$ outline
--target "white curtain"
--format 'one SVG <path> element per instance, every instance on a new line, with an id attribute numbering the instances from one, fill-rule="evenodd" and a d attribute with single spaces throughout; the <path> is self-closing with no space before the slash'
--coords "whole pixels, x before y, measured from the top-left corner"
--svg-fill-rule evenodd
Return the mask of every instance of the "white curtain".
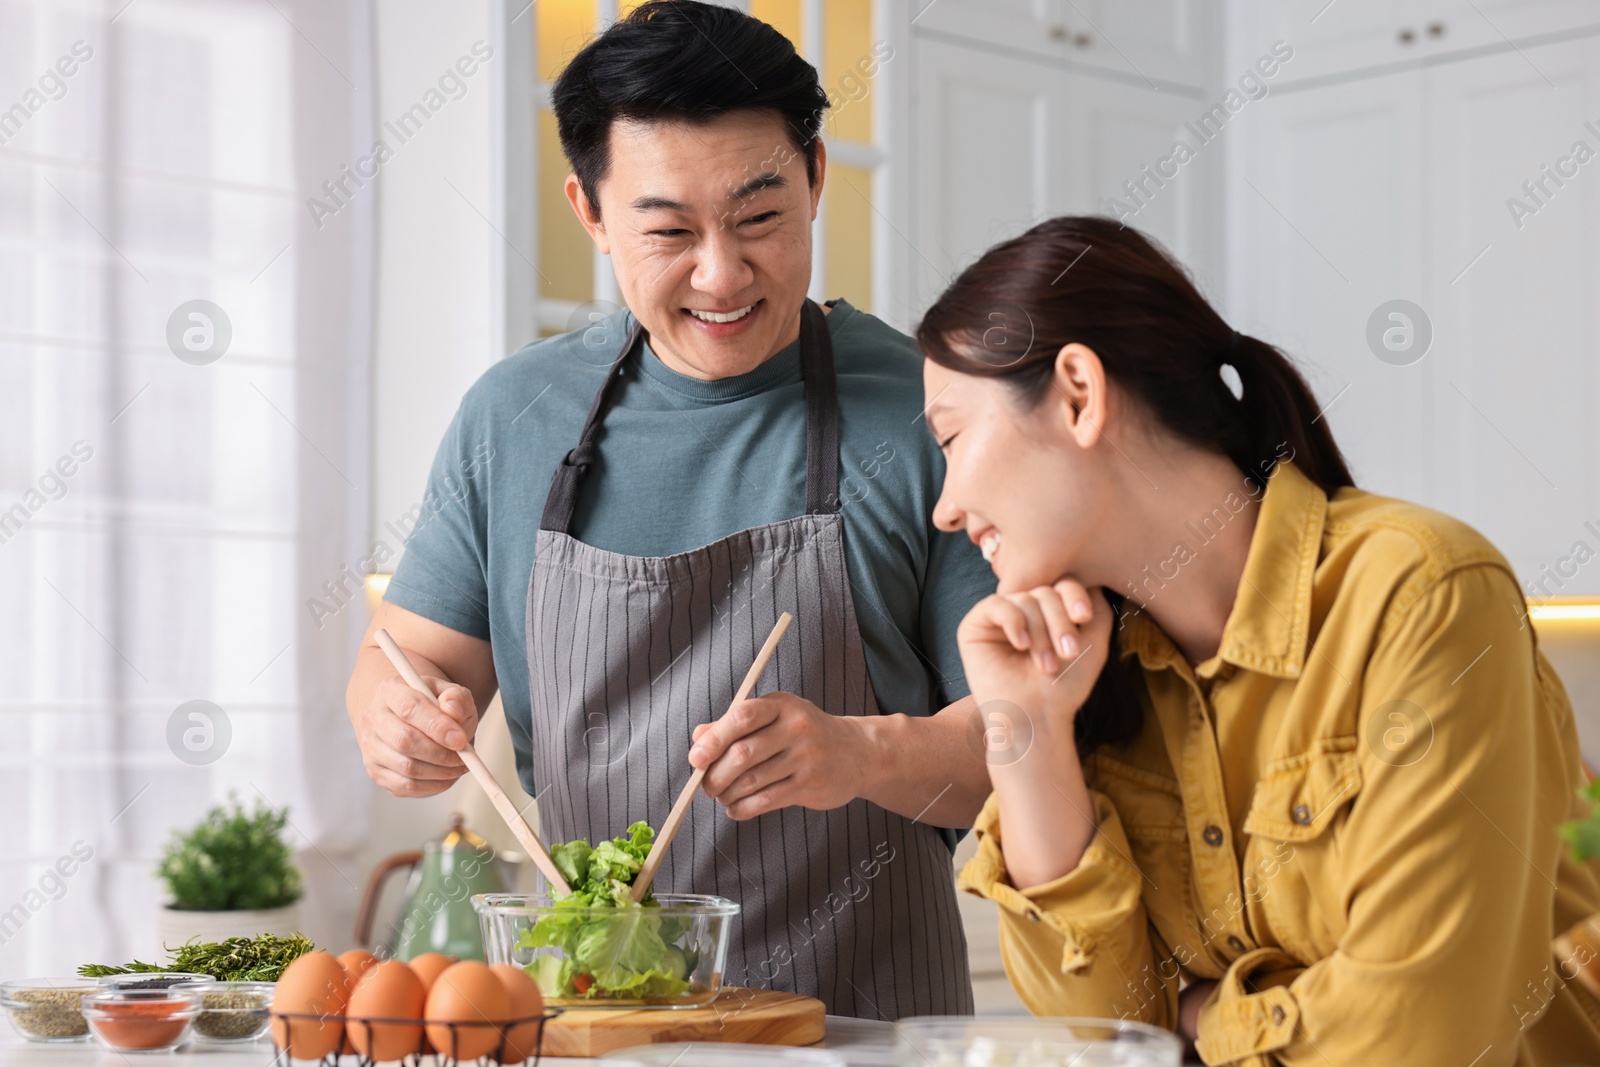
<path id="1" fill-rule="evenodd" d="M 355 895 L 353 854 L 365 836 L 370 790 L 343 712 L 343 686 L 367 610 L 349 577 L 368 542 L 372 210 L 376 190 L 347 180 L 344 169 L 372 151 L 371 14 L 364 0 L 0 0 L 0 523 L 0 977 L 70 973 L 79 963 L 154 957 L 161 887 L 152 873 L 166 839 L 230 794 L 287 809 L 307 889 L 307 933 L 342 948 Z M 345 187 L 337 214 L 314 220 L 306 198 L 329 200 L 324 181 Z M 330 616 L 308 609 L 310 598 L 350 605 Z"/>

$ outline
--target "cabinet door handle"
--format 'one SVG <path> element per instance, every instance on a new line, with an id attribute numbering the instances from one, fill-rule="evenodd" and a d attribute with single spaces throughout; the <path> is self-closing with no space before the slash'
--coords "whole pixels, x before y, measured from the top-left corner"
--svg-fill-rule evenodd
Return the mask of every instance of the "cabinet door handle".
<path id="1" fill-rule="evenodd" d="M 1407 27 L 1402 29 L 1397 33 L 1397 38 L 1400 44 L 1408 46 L 1414 43 L 1416 39 L 1416 32 L 1411 28 Z"/>

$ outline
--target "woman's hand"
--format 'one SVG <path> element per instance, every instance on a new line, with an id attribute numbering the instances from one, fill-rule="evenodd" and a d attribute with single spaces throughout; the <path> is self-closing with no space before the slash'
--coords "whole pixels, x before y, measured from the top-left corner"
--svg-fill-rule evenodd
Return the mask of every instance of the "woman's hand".
<path id="1" fill-rule="evenodd" d="M 1214 980 L 1197 980 L 1184 988 L 1180 994 L 1177 1033 L 1184 1042 L 1186 1051 L 1192 1051 L 1198 1035 L 1198 1018 L 1201 1009 L 1210 998 L 1218 983 Z"/>
<path id="2" fill-rule="evenodd" d="M 1086 699 L 1106 662 L 1112 622 L 1111 608 L 1100 589 L 1089 590 L 1073 579 L 1064 579 L 1049 586 L 1041 586 L 1024 593 L 994 594 L 979 602 L 961 622 L 957 636 L 967 682 L 980 708 L 989 701 L 1002 700 L 1018 705 L 1031 719 L 1052 725 L 1070 723 Z"/>

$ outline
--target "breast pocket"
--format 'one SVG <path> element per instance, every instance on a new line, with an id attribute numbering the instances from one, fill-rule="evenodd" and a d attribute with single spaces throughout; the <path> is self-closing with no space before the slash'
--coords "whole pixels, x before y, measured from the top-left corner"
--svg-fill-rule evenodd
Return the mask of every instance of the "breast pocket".
<path id="1" fill-rule="evenodd" d="M 1257 784 L 1243 828 L 1249 837 L 1243 873 L 1247 906 L 1263 920 L 1260 932 L 1308 964 L 1332 952 L 1345 926 L 1340 898 L 1339 855 L 1342 829 L 1362 787 L 1355 737 L 1324 740 L 1307 753 L 1274 761 Z"/>

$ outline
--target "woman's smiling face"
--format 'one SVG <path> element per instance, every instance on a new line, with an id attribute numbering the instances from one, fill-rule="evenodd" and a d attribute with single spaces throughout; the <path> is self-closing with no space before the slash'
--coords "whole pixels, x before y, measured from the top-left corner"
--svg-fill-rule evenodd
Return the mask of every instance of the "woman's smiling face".
<path id="1" fill-rule="evenodd" d="M 1101 441 L 1107 402 L 1105 376 L 1096 355 L 1076 343 L 1062 349 L 1045 396 L 1031 408 L 1015 387 L 999 379 L 962 374 L 926 359 L 923 368 L 928 425 L 946 459 L 945 480 L 932 518 L 941 530 L 966 533 L 981 548 L 997 576 L 1001 593 L 1022 592 L 1069 576 L 1097 585 L 1083 568 L 1097 569 L 1085 550 L 1098 530 L 1103 530 L 1111 489 Z"/>

